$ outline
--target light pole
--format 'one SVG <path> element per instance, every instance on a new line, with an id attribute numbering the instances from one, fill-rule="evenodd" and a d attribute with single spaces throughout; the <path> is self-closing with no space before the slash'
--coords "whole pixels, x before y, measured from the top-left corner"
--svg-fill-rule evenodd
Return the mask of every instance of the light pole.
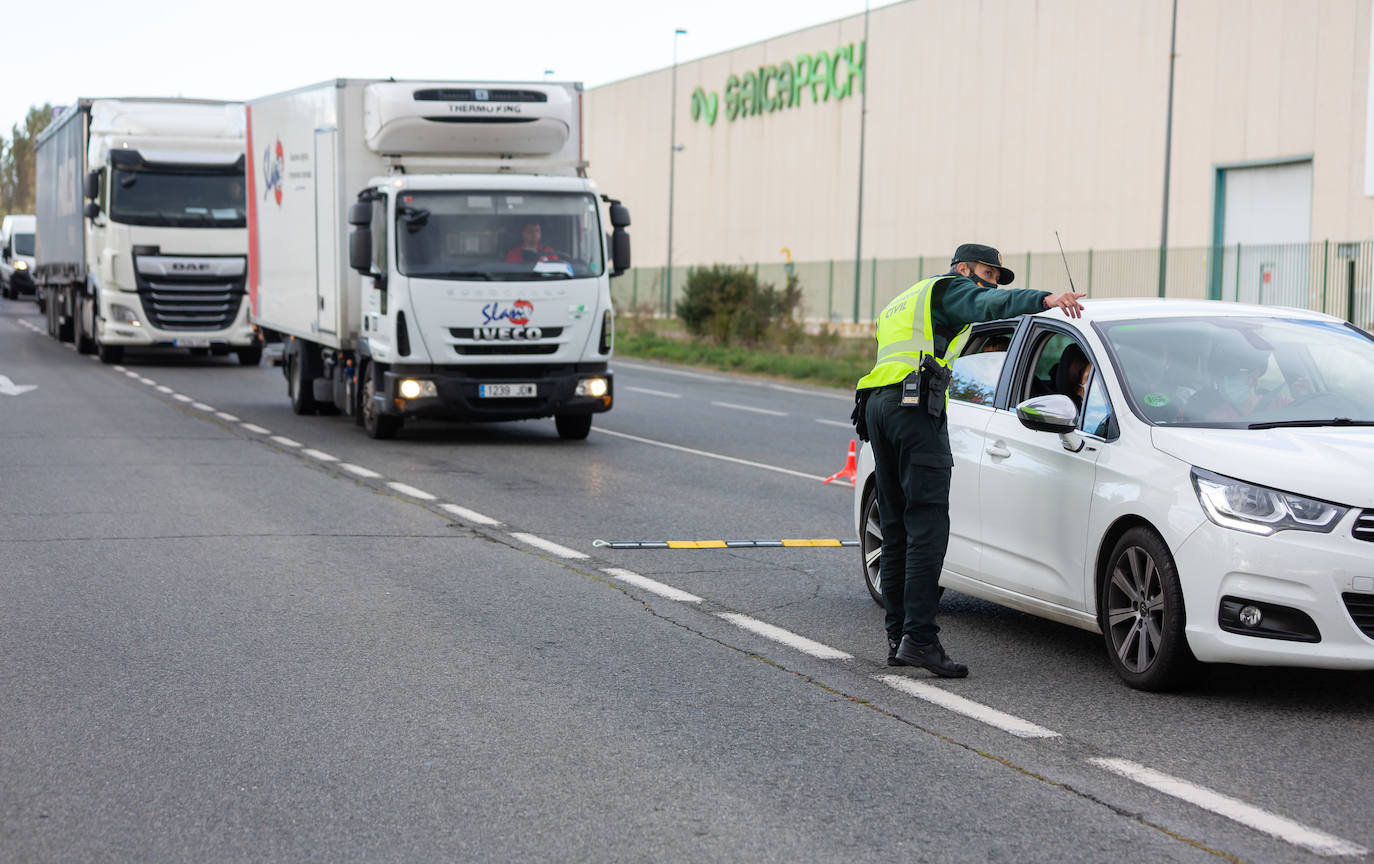
<path id="1" fill-rule="evenodd" d="M 866 0 L 864 22 L 863 62 L 864 74 L 862 80 L 860 131 L 858 177 L 857 191 L 858 207 L 856 226 L 856 245 L 855 278 L 853 308 L 853 323 L 858 324 L 860 312 L 860 292 L 862 237 L 864 154 L 866 122 L 866 73 L 870 63 L 867 42 L 869 31 L 869 4 Z M 871 290 L 876 294 L 876 283 Z"/>
<path id="2" fill-rule="evenodd" d="M 667 262 L 665 278 L 665 299 L 664 310 L 666 315 L 671 315 L 672 280 L 672 250 L 675 156 L 679 148 L 676 139 L 675 125 L 676 115 L 677 37 L 686 34 L 687 30 L 679 28 L 674 30 L 672 77 L 670 104 L 670 160 L 667 235 Z"/>
<path id="3" fill-rule="evenodd" d="M 1176 55 L 1177 0 L 1173 0 L 1172 9 L 1171 34 L 1166 122 L 1166 143 L 1164 157 L 1164 174 L 1161 239 L 1159 257 L 1159 271 L 1158 296 L 1162 298 L 1166 296 L 1167 246 L 1171 163 L 1172 123 L 1174 92 L 1174 71 Z"/>

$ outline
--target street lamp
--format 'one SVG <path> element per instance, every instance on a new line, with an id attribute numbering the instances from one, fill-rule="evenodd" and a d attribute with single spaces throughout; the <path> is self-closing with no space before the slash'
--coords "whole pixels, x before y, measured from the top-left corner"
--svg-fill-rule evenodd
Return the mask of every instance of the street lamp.
<path id="1" fill-rule="evenodd" d="M 676 153 L 680 148 L 676 141 L 675 123 L 676 119 L 677 37 L 688 32 L 684 29 L 679 28 L 674 30 L 672 77 L 670 104 L 670 165 L 667 234 L 667 260 L 665 286 L 665 314 L 671 315 L 672 278 L 672 247 L 675 157 Z"/>

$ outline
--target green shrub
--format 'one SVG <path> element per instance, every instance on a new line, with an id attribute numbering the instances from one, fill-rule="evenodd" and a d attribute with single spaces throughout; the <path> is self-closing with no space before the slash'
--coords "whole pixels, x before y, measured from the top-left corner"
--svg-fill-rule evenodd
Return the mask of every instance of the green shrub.
<path id="1" fill-rule="evenodd" d="M 708 268 L 697 268 L 691 271 L 676 311 L 689 332 L 696 336 L 709 338 L 718 345 L 742 344 L 752 346 L 760 344 L 771 332 L 799 328 L 792 318 L 800 301 L 801 292 L 793 276 L 781 293 L 770 284 L 760 284 L 751 269 L 718 264 Z"/>

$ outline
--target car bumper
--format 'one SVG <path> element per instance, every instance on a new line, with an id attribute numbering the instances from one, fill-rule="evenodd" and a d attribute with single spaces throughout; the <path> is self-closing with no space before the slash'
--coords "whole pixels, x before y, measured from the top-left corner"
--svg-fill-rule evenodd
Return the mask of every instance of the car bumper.
<path id="1" fill-rule="evenodd" d="M 211 330 L 175 330 L 153 326 L 146 317 L 140 303 L 132 295 L 111 294 L 102 296 L 101 319 L 96 323 L 98 337 L 101 344 L 134 347 L 158 347 L 195 348 L 225 346 L 238 348 L 251 346 L 260 340 L 253 325 L 248 322 L 248 302 L 241 304 L 232 324 L 223 328 Z M 139 320 L 137 324 L 112 319 L 109 306 L 118 303 L 133 311 Z"/>
<path id="2" fill-rule="evenodd" d="M 8 275 L 7 280 L 11 291 L 17 294 L 24 294 L 31 295 L 35 293 L 36 289 L 36 284 L 30 273 L 26 270 L 15 270 Z"/>
<path id="3" fill-rule="evenodd" d="M 1206 522 L 1183 543 L 1175 555 L 1185 600 L 1188 643 L 1197 659 L 1207 662 L 1345 669 L 1374 669 L 1374 639 L 1362 632 L 1347 608 L 1343 593 L 1364 596 L 1374 603 L 1374 544 L 1354 538 L 1352 529 L 1357 513 L 1352 511 L 1328 534 L 1286 530 L 1270 536 L 1257 536 Z M 1294 610 L 1312 619 L 1319 641 L 1295 641 L 1252 634 L 1256 631 L 1228 632 L 1220 622 L 1223 597 Z"/>
<path id="4" fill-rule="evenodd" d="M 384 374 L 383 393 L 388 414 L 418 418 L 483 421 L 500 421 L 548 417 L 557 414 L 589 414 L 609 411 L 613 403 L 613 373 L 602 364 L 578 364 L 553 373 L 538 372 L 533 369 L 527 378 L 500 378 L 482 377 L 479 367 L 462 370 L 409 370 L 404 367 L 389 369 Z M 536 396 L 528 398 L 482 398 L 478 391 L 482 384 L 517 382 L 535 384 Z M 401 398 L 399 391 L 400 382 L 408 378 L 434 382 L 438 396 L 412 399 Z M 604 378 L 607 386 L 605 395 L 598 397 L 576 395 L 578 382 L 590 378 Z"/>

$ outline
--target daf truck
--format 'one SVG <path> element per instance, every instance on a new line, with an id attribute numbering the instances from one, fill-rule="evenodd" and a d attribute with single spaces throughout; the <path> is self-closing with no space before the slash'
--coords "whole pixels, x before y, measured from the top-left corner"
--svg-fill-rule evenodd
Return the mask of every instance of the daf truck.
<path id="1" fill-rule="evenodd" d="M 613 402 L 613 316 L 609 279 L 629 268 L 629 212 L 621 202 L 600 195 L 583 158 L 581 85 L 572 83 L 499 83 L 338 79 L 247 102 L 248 169 L 254 185 L 248 202 L 249 286 L 254 324 L 283 338 L 282 367 L 294 413 L 349 413 L 371 438 L 392 438 L 409 418 L 496 421 L 553 417 L 560 438 L 585 439 L 594 414 L 610 410 Z"/>
<path id="2" fill-rule="evenodd" d="M 198 99 L 83 99 L 60 113 L 36 141 L 36 196 L 37 234 L 35 276 L 42 294 L 49 334 L 62 341 L 73 341 L 82 353 L 97 352 L 103 362 L 118 363 L 128 348 L 182 347 L 200 353 L 236 353 L 241 364 L 258 365 L 263 345 L 249 319 L 245 297 L 247 237 L 243 104 Z"/>
<path id="3" fill-rule="evenodd" d="M 35 285 L 33 278 L 35 227 L 36 223 L 34 215 L 6 215 L 0 225 L 0 295 L 8 299 L 17 299 L 24 294 L 34 295 Z"/>

